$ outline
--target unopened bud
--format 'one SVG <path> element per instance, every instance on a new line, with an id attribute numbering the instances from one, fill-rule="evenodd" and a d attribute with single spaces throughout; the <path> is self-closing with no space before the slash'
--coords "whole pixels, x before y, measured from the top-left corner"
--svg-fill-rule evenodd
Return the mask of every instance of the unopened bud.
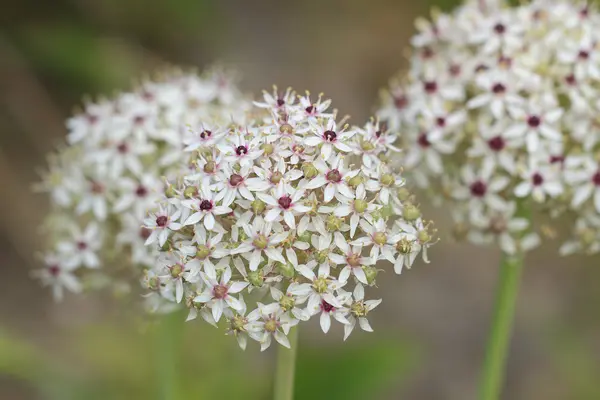
<path id="1" fill-rule="evenodd" d="M 378 272 L 378 270 L 373 266 L 363 266 L 362 268 L 365 274 L 367 281 L 368 285 L 373 285 L 375 282 Z"/>
<path id="2" fill-rule="evenodd" d="M 290 279 L 294 277 L 295 273 L 295 269 L 293 265 L 289 263 L 278 263 L 277 266 L 278 271 L 285 277 Z"/>
<path id="3" fill-rule="evenodd" d="M 294 298 L 286 295 L 284 295 L 279 301 L 280 306 L 281 306 L 284 311 L 288 311 L 290 310 L 295 306 L 295 302 Z"/>
<path id="4" fill-rule="evenodd" d="M 193 198 L 197 195 L 198 191 L 199 190 L 195 187 L 193 186 L 189 186 L 185 188 L 183 193 L 185 198 Z"/>
<path id="5" fill-rule="evenodd" d="M 262 214 L 266 208 L 266 204 L 261 200 L 258 198 L 251 202 L 251 207 L 254 214 L 259 215 L 257 214 Z"/>
<path id="6" fill-rule="evenodd" d="M 307 179 L 311 179 L 317 176 L 319 172 L 318 171 L 314 165 L 310 163 L 307 163 L 303 164 L 302 169 L 304 176 Z"/>
<path id="7" fill-rule="evenodd" d="M 264 281 L 264 277 L 262 271 L 263 270 L 257 270 L 255 271 L 250 271 L 248 274 L 248 280 L 253 286 L 258 287 L 262 287 Z"/>
<path id="8" fill-rule="evenodd" d="M 367 201 L 360 199 L 355 199 L 354 202 L 354 208 L 356 212 L 361 213 L 365 212 L 368 206 L 368 205 Z"/>
<path id="9" fill-rule="evenodd" d="M 398 199 L 403 202 L 407 200 L 408 200 L 411 195 L 411 194 L 408 189 L 407 189 L 404 187 L 400 187 L 397 192 Z"/>
<path id="10" fill-rule="evenodd" d="M 419 208 L 411 203 L 406 203 L 404 207 L 403 212 L 402 214 L 405 220 L 411 222 L 417 220 L 421 215 Z"/>
<path id="11" fill-rule="evenodd" d="M 326 229 L 331 232 L 335 231 L 339 231 L 342 225 L 343 221 L 342 219 L 334 216 L 335 215 L 331 215 L 327 217 L 326 224 Z"/>
<path id="12" fill-rule="evenodd" d="M 207 246 L 203 245 L 199 245 L 197 249 L 196 256 L 198 259 L 203 260 L 207 258 L 210 255 L 211 251 Z"/>
<path id="13" fill-rule="evenodd" d="M 381 184 L 385 186 L 390 186 L 394 184 L 395 183 L 395 179 L 393 175 L 389 174 L 383 174 L 380 179 Z"/>

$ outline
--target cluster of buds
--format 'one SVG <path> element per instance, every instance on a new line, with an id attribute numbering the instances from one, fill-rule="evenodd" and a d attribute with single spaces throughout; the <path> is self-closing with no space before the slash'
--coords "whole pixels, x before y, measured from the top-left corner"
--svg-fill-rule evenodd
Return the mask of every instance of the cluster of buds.
<path id="1" fill-rule="evenodd" d="M 234 120 L 228 125 L 205 125 L 185 144 L 192 171 L 185 171 L 166 188 L 162 199 L 143 224 L 151 233 L 145 243 L 160 250 L 160 255 L 144 277 L 148 300 L 158 309 L 178 302 L 189 308 L 188 321 L 200 316 L 213 326 L 224 320 L 242 348 L 246 347 L 248 337 L 259 342 L 263 350 L 269 347 L 273 338 L 282 345 L 289 347 L 287 335 L 292 326 L 318 315 L 322 331 L 328 332 L 333 318 L 344 326 L 345 339 L 357 324 L 364 330 L 372 331 L 366 316 L 382 300 L 365 300 L 365 289 L 376 285 L 379 261 L 387 262 L 399 274 L 404 267 L 410 267 L 420 252 L 427 262 L 427 249 L 434 241 L 434 229 L 422 219 L 420 211 L 399 173 L 390 167 L 391 157 L 397 157 L 396 138 L 373 119 L 363 127 L 351 127 L 333 111 L 328 111 L 331 101 L 297 94 L 290 89 L 280 93 L 275 88 L 273 94 L 264 92 L 264 102 L 256 102 L 242 122 Z M 246 305 L 252 297 L 252 308 Z"/>
<path id="2" fill-rule="evenodd" d="M 42 283 L 51 286 L 56 299 L 62 298 L 64 289 L 78 293 L 85 288 L 112 285 L 116 288 L 126 289 L 128 281 L 156 262 L 157 250 L 143 245 L 152 231 L 141 227 L 144 216 L 162 195 L 165 185 L 164 178 L 174 177 L 187 168 L 181 156 L 189 130 L 188 126 L 197 127 L 203 121 L 226 121 L 243 117 L 252 103 L 243 97 L 233 84 L 232 78 L 220 70 L 212 70 L 204 76 L 173 71 L 152 80 L 143 80 L 134 91 L 86 104 L 85 109 L 68 120 L 68 145 L 49 157 L 49 167 L 38 189 L 49 193 L 52 211 L 45 225 L 49 251 L 44 255 L 45 267 L 34 272 Z"/>
<path id="3" fill-rule="evenodd" d="M 600 14 L 585 3 L 563 0 L 536 0 L 512 7 L 499 0 L 468 1 L 450 14 L 435 14 L 432 21 L 418 20 L 416 25 L 419 32 L 413 37 L 409 71 L 393 81 L 383 96 L 383 104 L 377 115 L 392 128 L 402 132 L 401 145 L 408 150 L 402 154 L 403 165 L 415 175 L 414 182 L 431 191 L 436 199 L 452 207 L 457 225 L 455 233 L 476 243 L 496 243 L 507 254 L 530 250 L 542 240 L 525 215 L 532 211 L 547 214 L 551 219 L 564 213 L 574 228 L 575 235 L 561 247 L 561 253 L 585 252 L 592 253 L 600 250 L 600 59 Z M 540 226 L 540 233 L 555 232 L 547 218 Z"/>

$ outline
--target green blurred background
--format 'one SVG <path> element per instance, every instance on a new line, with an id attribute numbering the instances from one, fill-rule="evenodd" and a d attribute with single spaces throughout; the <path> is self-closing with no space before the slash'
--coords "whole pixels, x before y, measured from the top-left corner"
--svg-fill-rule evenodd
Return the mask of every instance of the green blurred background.
<path id="1" fill-rule="evenodd" d="M 136 312 L 132 303 L 100 295 L 84 298 L 71 296 L 59 306 L 28 275 L 37 265 L 35 251 L 40 248 L 39 225 L 48 207 L 44 196 L 31 194 L 31 184 L 39 179 L 36 170 L 45 166 L 45 154 L 64 141 L 64 121 L 84 95 L 106 94 L 129 87 L 136 78 L 166 64 L 203 67 L 218 61 L 237 68 L 242 75 L 242 89 L 255 93 L 274 84 L 325 93 L 343 113 L 359 123 L 372 114 L 379 88 L 405 63 L 405 49 L 413 29 L 412 20 L 433 4 L 449 9 L 453 1 L 424 3 L 388 0 L 287 1 L 119 0 L 25 0 L 0 2 L 0 330 L 0 399 L 160 399 L 158 380 L 163 374 L 175 373 L 175 399 L 270 399 L 275 353 L 273 348 L 261 354 L 256 345 L 241 353 L 233 339 L 202 323 L 190 323 L 168 332 L 164 321 L 153 321 Z M 492 250 L 454 243 L 443 234 L 451 229 L 444 211 L 430 210 L 429 215 L 436 220 L 443 240 L 431 250 L 432 264 L 419 263 L 400 277 L 378 279 L 383 303 L 372 316 L 375 333 L 357 332 L 344 344 L 339 325 L 326 336 L 320 333 L 316 319 L 301 331 L 296 392 L 296 399 L 474 399 L 493 296 L 498 255 Z M 558 259 L 553 243 L 530 255 L 519 300 L 517 320 L 510 357 L 505 399 L 600 399 L 600 299 L 598 258 Z M 165 335 L 170 339 L 167 347 L 157 345 Z"/>

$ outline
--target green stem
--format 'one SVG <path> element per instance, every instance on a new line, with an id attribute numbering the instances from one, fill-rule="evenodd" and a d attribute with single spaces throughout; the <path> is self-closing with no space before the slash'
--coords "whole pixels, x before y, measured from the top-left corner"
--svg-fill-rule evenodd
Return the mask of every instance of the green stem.
<path id="1" fill-rule="evenodd" d="M 521 273 L 523 266 L 523 253 L 513 256 L 503 255 L 500 270 L 499 282 L 496 295 L 495 306 L 491 330 L 487 346 L 480 391 L 480 400 L 496 400 L 500 398 L 502 384 L 504 379 L 505 367 L 515 311 L 516 302 Z"/>
<path id="2" fill-rule="evenodd" d="M 292 400 L 294 391 L 294 381 L 296 357 L 298 342 L 298 327 L 295 327 L 290 330 L 288 337 L 291 348 L 289 349 L 282 346 L 278 346 L 278 350 L 274 390 L 274 400 Z"/>
<path id="3" fill-rule="evenodd" d="M 180 348 L 181 350 L 183 318 L 181 312 L 172 312 L 163 316 L 158 326 L 157 339 L 157 350 L 158 354 L 157 361 L 157 381 L 159 388 L 157 393 L 160 400 L 175 400 L 180 398 L 179 387 L 178 367 Z"/>

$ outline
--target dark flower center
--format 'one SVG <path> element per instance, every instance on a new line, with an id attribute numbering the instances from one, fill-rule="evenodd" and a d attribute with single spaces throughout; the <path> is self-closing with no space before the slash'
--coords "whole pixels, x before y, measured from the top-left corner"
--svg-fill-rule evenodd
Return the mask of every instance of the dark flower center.
<path id="1" fill-rule="evenodd" d="M 136 196 L 140 197 L 144 197 L 146 196 L 148 192 L 146 188 L 144 186 L 140 185 L 141 186 L 138 186 L 135 192 Z"/>
<path id="2" fill-rule="evenodd" d="M 334 311 L 334 306 L 330 304 L 324 300 L 322 300 L 321 306 L 323 311 L 327 312 L 331 312 Z"/>
<path id="3" fill-rule="evenodd" d="M 240 185 L 244 180 L 244 178 L 240 175 L 236 174 L 232 174 L 229 179 L 229 181 L 230 185 L 235 186 L 233 187 Z"/>
<path id="4" fill-rule="evenodd" d="M 418 140 L 418 144 L 422 147 L 426 148 L 430 146 L 431 144 L 427 137 L 427 134 L 423 133 L 419 136 Z"/>
<path id="5" fill-rule="evenodd" d="M 309 114 L 313 113 L 314 109 L 315 108 L 311 105 L 307 107 L 306 106 L 305 111 Z"/>
<path id="6" fill-rule="evenodd" d="M 461 67 L 458 65 L 454 64 L 449 67 L 449 73 L 453 76 L 455 77 L 459 75 L 461 71 Z"/>
<path id="7" fill-rule="evenodd" d="M 488 143 L 489 147 L 494 151 L 501 151 L 505 146 L 505 140 L 500 136 L 496 136 L 489 140 Z"/>
<path id="8" fill-rule="evenodd" d="M 134 124 L 136 125 L 140 125 L 145 121 L 145 117 L 143 116 L 136 116 L 134 119 Z"/>
<path id="9" fill-rule="evenodd" d="M 279 206 L 280 205 L 283 209 L 287 209 L 286 210 L 290 208 L 292 203 L 292 199 L 288 196 L 283 196 L 278 199 Z"/>
<path id="10" fill-rule="evenodd" d="M 212 202 L 208 200 L 202 200 L 200 204 L 200 210 L 204 211 L 208 211 L 212 209 L 213 207 Z"/>
<path id="11" fill-rule="evenodd" d="M 497 216 L 490 219 L 489 228 L 490 231 L 495 234 L 502 234 L 507 228 L 507 223 L 505 219 Z"/>
<path id="12" fill-rule="evenodd" d="M 326 130 L 323 135 L 325 139 L 326 140 L 330 142 L 336 141 L 337 135 L 334 131 L 330 130 Z"/>
<path id="13" fill-rule="evenodd" d="M 498 58 L 498 64 L 500 67 L 509 68 L 512 64 L 512 59 L 509 57 L 503 55 Z"/>
<path id="14" fill-rule="evenodd" d="M 158 216 L 156 219 L 156 223 L 158 227 L 164 228 L 167 224 L 168 220 L 167 216 Z"/>
<path id="15" fill-rule="evenodd" d="M 207 138 L 205 137 L 210 137 L 212 136 L 212 132 L 209 130 L 204 130 L 201 134 L 200 132 L 200 137 L 203 139 Z"/>
<path id="16" fill-rule="evenodd" d="M 568 85 L 575 85 L 576 83 L 576 79 L 574 75 L 575 74 L 570 74 L 564 78 L 566 79 L 565 80 Z"/>
<path id="17" fill-rule="evenodd" d="M 578 54 L 579 59 L 586 60 L 589 58 L 589 52 L 584 50 L 580 50 Z"/>
<path id="18" fill-rule="evenodd" d="M 102 194 L 104 191 L 104 187 L 101 183 L 94 181 L 92 181 L 91 184 L 91 191 L 96 194 Z"/>
<path id="19" fill-rule="evenodd" d="M 337 169 L 333 169 L 326 174 L 326 179 L 331 182 L 336 182 L 336 183 L 341 181 L 342 177 L 341 173 Z"/>
<path id="20" fill-rule="evenodd" d="M 99 119 L 98 116 L 91 114 L 87 114 L 86 117 L 88 121 L 91 125 L 93 125 L 97 123 Z"/>
<path id="21" fill-rule="evenodd" d="M 494 94 L 503 94 L 506 90 L 505 86 L 504 85 L 500 83 L 497 83 L 493 85 L 492 90 Z"/>
<path id="22" fill-rule="evenodd" d="M 530 127 L 535 128 L 539 127 L 540 123 L 541 124 L 541 118 L 535 115 L 531 115 L 527 120 L 527 123 Z"/>
<path id="23" fill-rule="evenodd" d="M 563 163 L 565 159 L 564 156 L 560 155 L 552 155 L 550 158 L 549 162 L 553 164 L 558 163 Z"/>
<path id="24" fill-rule="evenodd" d="M 422 53 L 422 57 L 426 59 L 431 58 L 433 57 L 434 53 L 432 49 L 428 47 L 424 47 Z"/>
<path id="25" fill-rule="evenodd" d="M 544 179 L 542 175 L 536 172 L 536 173 L 533 174 L 532 178 L 532 182 L 534 186 L 537 186 L 541 185 L 544 181 Z"/>
<path id="26" fill-rule="evenodd" d="M 427 93 L 431 94 L 436 92 L 437 90 L 437 83 L 434 81 L 427 81 L 425 82 L 424 83 L 424 89 Z"/>
<path id="27" fill-rule="evenodd" d="M 494 30 L 497 34 L 501 34 L 505 33 L 506 29 L 506 28 L 502 23 L 498 23 L 494 26 Z"/>
<path id="28" fill-rule="evenodd" d="M 443 117 L 440 117 L 436 118 L 436 124 L 440 127 L 444 127 L 446 124 L 446 119 Z"/>
<path id="29" fill-rule="evenodd" d="M 79 241 L 78 243 L 77 241 L 77 248 L 82 251 L 87 249 L 87 243 L 83 241 Z"/>
<path id="30" fill-rule="evenodd" d="M 248 150 L 246 146 L 241 145 L 236 148 L 236 154 L 239 156 L 241 156 L 243 153 L 244 155 L 248 153 Z"/>
<path id="31" fill-rule="evenodd" d="M 151 230 L 145 227 L 142 227 L 140 230 L 139 234 L 142 239 L 146 240 L 151 234 Z"/>
<path id="32" fill-rule="evenodd" d="M 285 103 L 285 101 L 283 99 L 279 98 L 277 100 L 277 105 L 278 107 L 282 107 Z"/>
<path id="33" fill-rule="evenodd" d="M 217 285 L 213 287 L 213 293 L 214 297 L 218 299 L 222 299 L 226 297 L 228 292 L 228 287 L 224 285 Z"/>
<path id="34" fill-rule="evenodd" d="M 487 189 L 487 185 L 482 181 L 479 181 L 481 180 L 473 182 L 470 186 L 470 191 L 473 196 L 478 197 L 483 197 L 486 193 Z"/>
<path id="35" fill-rule="evenodd" d="M 406 96 L 402 95 L 400 96 L 394 96 L 394 104 L 397 109 L 401 109 L 405 108 L 408 104 L 408 99 Z"/>
<path id="36" fill-rule="evenodd" d="M 600 187 L 600 171 L 597 171 L 594 175 L 592 179 L 593 184 Z"/>
<path id="37" fill-rule="evenodd" d="M 60 272 L 60 267 L 57 265 L 52 265 L 48 267 L 48 269 L 49 273 L 53 276 L 57 276 Z"/>
<path id="38" fill-rule="evenodd" d="M 123 142 L 117 146 L 117 149 L 119 153 L 123 154 L 127 153 L 129 149 L 127 143 Z"/>

